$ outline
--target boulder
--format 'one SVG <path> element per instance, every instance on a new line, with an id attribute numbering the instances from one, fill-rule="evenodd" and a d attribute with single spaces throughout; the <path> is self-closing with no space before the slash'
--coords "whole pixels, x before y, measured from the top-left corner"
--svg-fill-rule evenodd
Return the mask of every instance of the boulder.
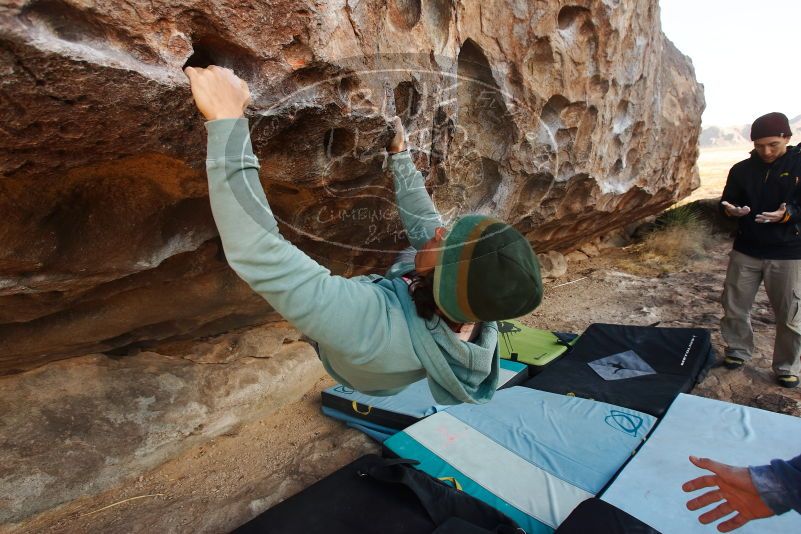
<path id="1" fill-rule="evenodd" d="M 594 243 L 585 243 L 579 247 L 579 251 L 580 251 L 589 257 L 594 257 L 599 255 L 600 251 L 598 246 Z"/>
<path id="2" fill-rule="evenodd" d="M 567 261 L 561 253 L 552 250 L 546 253 L 538 254 L 538 259 L 540 264 L 542 277 L 545 278 L 558 278 L 565 275 L 567 272 Z"/>
<path id="3" fill-rule="evenodd" d="M 0 428 L 4 429 L 0 438 L 0 525 L 17 523 L 69 501 L 103 492 L 155 467 L 195 445 L 235 430 L 238 426 L 267 416 L 298 400 L 326 374 L 315 353 L 307 343 L 298 341 L 298 332 L 282 324 L 234 332 L 195 343 L 172 343 L 127 356 L 88 355 L 52 363 L 24 373 L 0 378 Z M 292 449 L 278 438 L 281 449 Z"/>
<path id="4" fill-rule="evenodd" d="M 229 67 L 250 84 L 253 102 L 247 113 L 264 185 L 283 234 L 338 275 L 381 271 L 406 244 L 384 162 L 392 115 L 400 114 L 407 128 L 414 158 L 447 222 L 465 212 L 489 213 L 509 221 L 529 238 L 537 251 L 565 250 L 669 206 L 698 186 L 697 143 L 704 100 L 690 63 L 661 32 L 658 3 L 646 0 L 600 0 L 454 3 L 443 0 L 391 0 L 384 2 L 231 1 L 7 0 L 0 8 L 0 211 L 0 373 L 10 374 L 58 359 L 176 337 L 196 337 L 278 318 L 226 268 L 208 205 L 204 174 L 204 125 L 192 102 L 182 67 L 217 64 Z"/>
<path id="5" fill-rule="evenodd" d="M 590 258 L 589 256 L 579 250 L 575 250 L 565 255 L 565 259 L 569 262 L 575 262 L 584 261 Z"/>

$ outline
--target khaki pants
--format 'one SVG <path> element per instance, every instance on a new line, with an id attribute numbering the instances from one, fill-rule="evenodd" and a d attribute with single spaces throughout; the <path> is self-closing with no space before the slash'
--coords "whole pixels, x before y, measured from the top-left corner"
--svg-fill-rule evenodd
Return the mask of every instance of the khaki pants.
<path id="1" fill-rule="evenodd" d="M 764 281 L 766 291 L 776 319 L 776 334 L 773 355 L 773 370 L 778 374 L 789 374 L 798 375 L 801 370 L 801 315 L 799 308 L 801 300 L 801 260 L 763 260 L 751 257 L 736 251 L 731 251 L 722 299 L 724 314 L 721 324 L 721 333 L 727 345 L 726 355 L 739 357 L 747 360 L 751 358 L 754 348 L 753 335 L 750 318 L 750 311 L 760 284 Z"/>

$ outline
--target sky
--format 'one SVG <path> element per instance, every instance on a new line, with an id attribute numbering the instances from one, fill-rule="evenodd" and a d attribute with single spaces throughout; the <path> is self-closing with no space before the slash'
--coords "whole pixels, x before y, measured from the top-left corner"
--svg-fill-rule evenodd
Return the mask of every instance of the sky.
<path id="1" fill-rule="evenodd" d="M 801 0 L 660 0 L 662 27 L 665 34 L 684 54 L 691 57 L 698 81 L 704 85 L 706 108 L 702 118 L 704 127 L 749 124 L 758 116 L 773 111 L 780 111 L 792 118 L 801 114 L 801 56 L 797 51 L 801 36 Z"/>

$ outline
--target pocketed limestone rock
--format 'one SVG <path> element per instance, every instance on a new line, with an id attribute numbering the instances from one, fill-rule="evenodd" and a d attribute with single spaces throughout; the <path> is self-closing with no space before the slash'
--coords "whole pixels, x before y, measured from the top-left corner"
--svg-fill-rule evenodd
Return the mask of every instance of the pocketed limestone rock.
<path id="1" fill-rule="evenodd" d="M 231 68 L 250 85 L 253 101 L 247 112 L 262 179 L 282 234 L 336 274 L 350 275 L 382 271 L 406 244 L 385 164 L 392 115 L 402 116 L 414 158 L 447 222 L 466 212 L 490 213 L 508 221 L 529 238 L 537 251 L 566 250 L 674 204 L 699 184 L 696 162 L 703 95 L 690 63 L 661 32 L 657 2 L 642 0 L 592 0 L 568 5 L 554 0 L 451 3 L 443 0 L 310 4 L 301 0 L 116 2 L 112 0 L 13 0 L 0 6 L 0 214 L 0 374 L 19 372 L 61 358 L 179 337 L 198 337 L 279 318 L 227 269 L 209 208 L 205 179 L 205 131 L 181 68 L 216 64 Z"/>

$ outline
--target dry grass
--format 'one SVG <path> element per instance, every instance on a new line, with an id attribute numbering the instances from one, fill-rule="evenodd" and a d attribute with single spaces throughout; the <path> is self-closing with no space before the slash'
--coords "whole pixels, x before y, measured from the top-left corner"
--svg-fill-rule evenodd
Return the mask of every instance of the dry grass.
<path id="1" fill-rule="evenodd" d="M 736 163 L 748 157 L 749 152 L 754 148 L 750 145 L 709 148 L 702 148 L 698 161 L 701 185 L 692 195 L 684 199 L 676 206 L 660 215 L 654 230 L 645 236 L 642 242 L 632 247 L 635 256 L 629 261 L 624 261 L 624 268 L 633 274 L 646 276 L 655 273 L 674 272 L 686 268 L 691 261 L 706 258 L 706 252 L 712 241 L 711 230 L 701 217 L 699 212 L 693 207 L 692 202 L 703 199 L 719 198 L 722 193 L 730 168 Z"/>
<path id="2" fill-rule="evenodd" d="M 635 246 L 636 258 L 630 266 L 635 274 L 644 274 L 655 271 L 662 273 L 678 271 L 684 269 L 693 261 L 705 258 L 713 240 L 710 229 L 694 205 L 681 205 L 664 212 L 657 220 L 653 230 L 646 235 L 641 243 Z"/>
<path id="3" fill-rule="evenodd" d="M 671 272 L 670 269 L 666 269 L 650 261 L 647 262 L 642 259 L 642 252 L 643 244 L 635 245 L 629 247 L 629 255 L 618 260 L 615 267 L 629 274 L 641 277 L 656 277 L 667 272 Z"/>
<path id="4" fill-rule="evenodd" d="M 677 227 L 666 228 L 650 234 L 645 240 L 642 254 L 644 261 L 667 262 L 674 265 L 678 264 L 683 265 L 689 260 L 701 259 L 705 257 L 707 230 L 701 222 L 698 227 L 683 228 Z"/>

